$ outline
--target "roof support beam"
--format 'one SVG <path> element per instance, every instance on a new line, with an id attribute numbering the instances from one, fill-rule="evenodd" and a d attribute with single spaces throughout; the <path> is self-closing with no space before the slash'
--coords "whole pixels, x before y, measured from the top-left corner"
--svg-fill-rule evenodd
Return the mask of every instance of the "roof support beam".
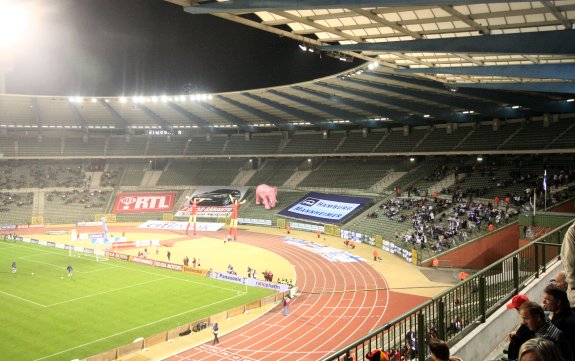
<path id="1" fill-rule="evenodd" d="M 242 119 L 236 116 L 205 102 L 200 102 L 199 104 L 206 109 L 220 116 L 244 131 L 253 131 L 252 127 Z"/>
<path id="2" fill-rule="evenodd" d="M 562 93 L 575 94 L 575 82 L 527 82 L 523 83 L 460 83 L 450 84 L 451 86 L 465 88 L 499 89 L 503 90 L 524 91 L 555 93 Z"/>
<path id="3" fill-rule="evenodd" d="M 275 101 L 261 97 L 257 95 L 246 92 L 244 92 L 241 94 L 251 99 L 276 108 L 286 113 L 299 118 L 303 122 L 307 122 L 311 123 L 315 125 L 321 126 L 321 121 L 318 121 L 318 117 L 313 114 L 300 109 L 297 109 Z"/>
<path id="4" fill-rule="evenodd" d="M 571 29 L 573 25 L 573 22 L 566 17 L 559 10 L 555 5 L 554 2 L 547 0 L 543 0 L 545 1 L 541 1 L 542 4 L 562 23 L 566 30 L 567 29 Z"/>
<path id="5" fill-rule="evenodd" d="M 331 9 L 338 8 L 364 8 L 387 7 L 405 7 L 446 5 L 453 4 L 453 1 L 445 0 L 233 0 L 235 1 L 217 2 L 195 3 L 188 7 L 183 8 L 185 11 L 193 14 L 236 13 L 248 13 L 262 11 L 287 10 Z M 458 2 L 459 4 L 498 3 L 502 1 L 498 0 L 464 0 Z M 513 0 L 509 2 L 521 2 L 525 0 Z"/>
<path id="6" fill-rule="evenodd" d="M 490 30 L 486 27 L 476 22 L 469 17 L 465 15 L 454 9 L 453 5 L 443 5 L 442 4 L 441 9 L 457 18 L 468 25 L 480 32 L 480 33 L 484 35 L 488 35 L 490 34 Z"/>
<path id="7" fill-rule="evenodd" d="M 169 123 L 164 119 L 144 105 L 140 104 L 135 105 L 152 119 L 154 119 L 155 122 L 161 126 L 163 130 L 171 134 L 174 134 L 174 130 L 171 124 Z"/>
<path id="8" fill-rule="evenodd" d="M 575 63 L 563 63 L 561 64 L 545 64 L 523 65 L 490 66 L 474 67 L 451 67 L 423 68 L 395 69 L 395 72 L 402 73 L 416 73 L 439 74 L 450 74 L 461 75 L 484 76 L 511 77 L 529 78 L 550 79 L 575 80 Z"/>
<path id="9" fill-rule="evenodd" d="M 177 112 L 182 115 L 192 123 L 196 126 L 205 130 L 208 132 L 212 132 L 213 128 L 206 121 L 192 113 L 186 109 L 183 108 L 179 105 L 173 102 L 168 102 L 168 105 Z"/>
<path id="10" fill-rule="evenodd" d="M 288 129 L 288 123 L 281 119 L 274 117 L 270 114 L 258 109 L 230 98 L 221 95 L 216 96 L 223 101 L 233 105 L 250 113 L 274 125 L 278 128 L 284 130 Z"/>
<path id="11" fill-rule="evenodd" d="M 524 33 L 462 37 L 420 40 L 385 42 L 324 46 L 319 49 L 326 51 L 361 51 L 384 52 L 441 52 L 459 53 L 520 54 L 561 54 L 568 55 L 575 54 L 575 30 L 561 30 L 557 31 L 548 31 Z"/>
<path id="12" fill-rule="evenodd" d="M 272 89 L 268 91 L 275 95 L 286 98 L 292 101 L 317 110 L 321 111 L 325 113 L 330 114 L 343 120 L 348 120 L 355 123 L 359 120 L 363 119 L 363 117 L 357 114 L 350 111 L 328 106 L 303 98 L 299 97 Z"/>
<path id="13" fill-rule="evenodd" d="M 105 102 L 104 99 L 98 99 L 99 103 L 110 112 L 113 118 L 119 126 L 121 129 L 125 129 L 128 135 L 129 134 L 134 134 L 134 132 L 132 128 L 131 129 L 131 124 L 120 115 L 115 109 L 111 107 L 109 103 Z"/>

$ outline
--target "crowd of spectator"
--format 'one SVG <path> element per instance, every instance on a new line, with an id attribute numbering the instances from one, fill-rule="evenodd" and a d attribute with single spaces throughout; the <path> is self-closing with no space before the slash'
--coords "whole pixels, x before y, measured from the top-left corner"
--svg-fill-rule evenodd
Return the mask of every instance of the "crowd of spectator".
<path id="1" fill-rule="evenodd" d="M 27 206 L 31 206 L 33 202 L 33 193 L 20 193 L 0 192 L 0 212 L 9 212 L 11 207 L 16 206 L 16 207 Z"/>
<path id="2" fill-rule="evenodd" d="M 117 170 L 113 170 L 111 171 L 107 171 L 103 172 L 100 178 L 100 185 L 103 187 L 113 187 L 118 185 L 120 172 Z"/>
<path id="3" fill-rule="evenodd" d="M 84 205 L 84 208 L 103 208 L 110 197 L 111 192 L 109 191 L 82 189 L 80 190 L 77 189 L 69 191 L 58 191 L 50 192 L 46 197 L 46 201 L 53 201 L 60 200 L 64 205 L 75 204 L 79 204 Z"/>
<path id="4" fill-rule="evenodd" d="M 33 164 L 24 166 L 12 165 L 3 166 L 0 170 L 0 189 L 38 188 L 55 187 L 68 187 L 70 188 L 86 186 L 88 181 L 82 165 L 72 165 L 47 163 L 45 164 Z"/>

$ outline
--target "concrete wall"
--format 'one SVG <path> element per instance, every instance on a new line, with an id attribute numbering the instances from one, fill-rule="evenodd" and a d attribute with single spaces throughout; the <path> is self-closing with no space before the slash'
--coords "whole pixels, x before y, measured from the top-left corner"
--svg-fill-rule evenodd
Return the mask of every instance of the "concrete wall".
<path id="1" fill-rule="evenodd" d="M 473 242 L 462 246 L 438 257 L 440 264 L 447 264 L 455 268 L 483 269 L 494 263 L 498 260 L 508 255 L 519 248 L 519 225 L 515 223 L 497 230 L 479 240 Z M 426 264 L 425 264 L 423 266 L 431 266 Z"/>

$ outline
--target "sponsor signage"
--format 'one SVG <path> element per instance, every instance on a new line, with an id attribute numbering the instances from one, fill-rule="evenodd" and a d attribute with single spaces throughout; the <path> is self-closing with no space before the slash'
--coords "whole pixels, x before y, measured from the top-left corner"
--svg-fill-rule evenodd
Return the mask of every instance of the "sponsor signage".
<path id="1" fill-rule="evenodd" d="M 0 224 L 0 230 L 13 230 L 17 228 L 17 226 L 16 225 Z"/>
<path id="2" fill-rule="evenodd" d="M 173 210 L 176 193 L 127 193 L 125 194 L 119 194 L 116 198 L 112 212 L 115 213 L 130 213 L 153 212 L 168 212 Z"/>
<path id="3" fill-rule="evenodd" d="M 259 225 L 272 226 L 272 221 L 270 220 L 258 219 L 242 218 L 238 218 L 238 223 L 241 224 L 252 224 Z"/>
<path id="4" fill-rule="evenodd" d="M 151 266 L 155 265 L 154 264 L 154 260 L 150 259 L 143 258 L 139 257 L 133 257 L 132 260 L 132 262 L 143 264 Z"/>
<path id="5" fill-rule="evenodd" d="M 98 222 L 78 222 L 77 225 L 79 227 L 99 226 L 102 226 L 102 222 L 100 221 Z"/>
<path id="6" fill-rule="evenodd" d="M 271 289 L 280 292 L 285 292 L 289 290 L 289 286 L 285 284 L 278 284 L 270 282 L 257 280 L 257 279 L 250 278 L 246 281 L 248 286 L 253 286 L 262 288 Z"/>
<path id="7" fill-rule="evenodd" d="M 340 250 L 314 242 L 309 241 L 290 237 L 284 237 L 282 240 L 288 244 L 292 245 L 307 251 L 312 252 L 332 262 L 340 262 L 345 263 L 358 262 L 362 262 L 366 260 L 349 252 Z"/>
<path id="8" fill-rule="evenodd" d="M 361 211 L 371 203 L 371 199 L 367 198 L 342 196 L 311 192 L 296 202 L 279 212 L 278 214 L 286 217 L 306 220 L 330 224 L 335 224 L 344 222 L 345 220 Z"/>
<path id="9" fill-rule="evenodd" d="M 230 196 L 239 201 L 243 200 L 248 191 L 249 187 L 239 186 L 240 187 L 220 186 L 212 186 L 208 187 L 200 187 L 196 188 L 190 198 L 202 198 L 203 200 L 197 205 L 196 214 L 199 217 L 226 217 L 230 216 L 233 208 Z M 175 217 L 189 217 L 191 214 L 192 207 L 187 200 L 175 214 Z"/>
<path id="10" fill-rule="evenodd" d="M 45 234 L 50 235 L 59 235 L 66 234 L 69 232 L 66 230 L 47 230 L 46 229 Z"/>
<path id="11" fill-rule="evenodd" d="M 114 258 L 123 260 L 127 261 L 129 260 L 129 256 L 127 255 L 115 252 L 111 252 L 107 251 L 106 254 L 106 256 L 110 258 Z"/>
<path id="12" fill-rule="evenodd" d="M 180 265 L 166 262 L 149 259 L 140 257 L 134 257 L 130 259 L 133 262 L 150 266 L 167 269 L 178 271 L 182 271 L 184 266 Z"/>
<path id="13" fill-rule="evenodd" d="M 213 278 L 239 284 L 246 284 L 246 277 L 235 275 L 225 273 L 215 272 Z"/>
<path id="14" fill-rule="evenodd" d="M 204 276 L 208 273 L 208 271 L 207 269 L 184 266 L 183 270 L 186 272 Z"/>
<path id="15" fill-rule="evenodd" d="M 44 224 L 29 224 L 31 225 L 25 224 L 20 224 L 16 226 L 18 227 L 16 228 L 21 229 L 25 229 L 40 228 L 44 228 Z"/>
<path id="16" fill-rule="evenodd" d="M 181 265 L 170 263 L 162 261 L 155 261 L 154 264 L 155 268 L 156 267 L 173 270 L 181 272 L 182 270 L 183 272 L 183 266 Z"/>
<path id="17" fill-rule="evenodd" d="M 188 222 L 168 221 L 155 221 L 151 220 L 137 226 L 137 228 L 152 229 L 174 230 L 179 231 L 185 231 L 189 223 Z M 222 223 L 216 223 L 196 222 L 197 231 L 208 231 L 213 232 L 217 231 L 225 225 Z"/>

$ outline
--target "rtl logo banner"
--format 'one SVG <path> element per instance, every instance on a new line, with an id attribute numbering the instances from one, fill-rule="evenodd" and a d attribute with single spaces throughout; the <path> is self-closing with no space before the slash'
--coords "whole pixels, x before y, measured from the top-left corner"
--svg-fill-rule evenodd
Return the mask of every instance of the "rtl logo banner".
<path id="1" fill-rule="evenodd" d="M 112 213 L 129 213 L 152 212 L 167 212 L 173 210 L 176 193 L 130 193 L 128 194 L 119 194 L 116 198 Z"/>

